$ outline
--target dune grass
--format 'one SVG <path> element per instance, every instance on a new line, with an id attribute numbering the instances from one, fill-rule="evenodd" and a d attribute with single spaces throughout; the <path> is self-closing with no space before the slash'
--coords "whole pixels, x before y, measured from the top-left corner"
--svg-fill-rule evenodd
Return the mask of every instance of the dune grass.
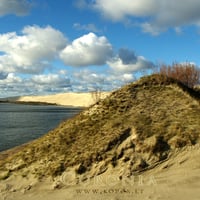
<path id="1" fill-rule="evenodd" d="M 4 172 L 6 178 L 15 171 L 23 171 L 29 168 L 31 173 L 38 177 L 47 176 L 56 176 L 61 175 L 68 167 L 77 166 L 76 171 L 78 174 L 90 170 L 93 164 L 105 160 L 107 164 L 111 163 L 115 167 L 120 159 L 130 164 L 137 158 L 132 155 L 140 155 L 140 162 L 137 166 L 145 167 L 155 162 L 166 158 L 169 150 L 182 147 L 186 145 L 193 145 L 199 141 L 200 129 L 200 96 L 198 92 L 188 88 L 175 80 L 161 75 L 151 75 L 153 76 L 143 77 L 138 81 L 125 86 L 118 90 L 113 92 L 111 95 L 85 110 L 76 116 L 62 123 L 55 129 L 24 147 L 20 151 L 0 160 L 0 171 Z M 136 134 L 138 136 L 124 147 L 119 150 L 120 145 L 132 135 L 133 129 Z"/>

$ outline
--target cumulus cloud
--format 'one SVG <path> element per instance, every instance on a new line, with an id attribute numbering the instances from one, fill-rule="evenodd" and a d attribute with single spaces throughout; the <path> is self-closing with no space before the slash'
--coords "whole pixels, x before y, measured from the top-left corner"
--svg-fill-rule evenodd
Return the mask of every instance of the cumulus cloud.
<path id="1" fill-rule="evenodd" d="M 120 1 L 122 0 L 95 0 L 92 4 L 93 8 L 99 11 L 103 16 L 115 21 L 122 21 L 133 16 L 135 20 L 139 18 L 143 21 L 140 25 L 145 32 L 149 32 L 155 35 L 160 33 L 160 32 L 165 30 L 170 27 L 177 27 L 185 25 L 189 25 L 194 24 L 199 25 L 200 21 L 200 11 L 199 13 L 200 1 L 198 0 L 175 0 L 177 1 L 171 0 L 139 0 L 141 1 L 126 0 Z"/>
<path id="2" fill-rule="evenodd" d="M 142 56 L 136 56 L 136 54 L 132 51 L 128 49 L 120 49 L 118 55 L 117 55 L 108 61 L 107 64 L 114 70 L 120 72 L 127 73 L 134 72 L 146 69 L 150 69 L 155 66 L 154 65 L 154 64 L 146 59 Z"/>
<path id="3" fill-rule="evenodd" d="M 58 74 L 44 74 L 40 75 L 34 75 L 31 79 L 34 83 L 42 85 L 50 85 L 48 84 L 53 85 L 68 86 L 70 84 L 70 80 L 65 76 L 62 76 Z"/>
<path id="4" fill-rule="evenodd" d="M 89 34 L 83 36 L 79 38 L 74 40 L 71 45 L 66 46 L 66 48 L 60 53 L 60 57 L 66 65 L 75 66 L 82 66 L 97 65 L 101 65 L 105 64 L 107 60 L 112 54 L 112 45 L 108 42 L 107 38 L 103 36 L 99 37 L 97 36 L 93 33 L 89 33 Z"/>
<path id="5" fill-rule="evenodd" d="M 6 74 L 8 75 L 2 79 L 0 79 L 0 91 L 1 97 L 11 96 L 15 96 L 19 95 L 19 90 L 20 92 L 24 89 L 22 84 L 22 78 L 21 78 L 17 76 L 13 73 L 8 73 L 10 74 Z"/>
<path id="6" fill-rule="evenodd" d="M 122 80 L 125 82 L 130 82 L 136 79 L 135 78 L 133 75 L 134 74 L 130 74 L 126 73 L 122 75 Z"/>
<path id="7" fill-rule="evenodd" d="M 131 82 L 135 80 L 135 77 L 133 73 L 118 73 L 112 70 L 110 70 L 106 72 L 97 73 L 97 72 L 90 70 L 83 69 L 83 70 L 76 71 L 73 75 L 73 77 L 71 81 L 71 84 L 73 91 L 93 91 L 98 88 L 99 89 L 102 91 L 110 91 L 119 88 L 123 85 L 127 83 Z"/>
<path id="8" fill-rule="evenodd" d="M 94 71 L 93 71 L 86 69 L 82 69 L 84 70 L 79 70 L 74 73 L 73 75 L 72 82 L 72 87 L 73 91 L 92 91 L 96 88 L 104 88 L 105 75 L 103 74 L 97 73 Z"/>
<path id="9" fill-rule="evenodd" d="M 128 50 L 130 49 L 121 48 L 119 51 L 119 57 L 124 65 L 132 64 L 136 64 L 137 60 L 137 56 L 135 55 L 134 51 Z"/>
<path id="10" fill-rule="evenodd" d="M 0 71 L 4 70 L 6 72 L 32 73 L 38 73 L 42 71 L 49 66 L 49 61 L 55 59 L 61 49 L 63 49 L 67 42 L 66 38 L 64 36 L 60 31 L 56 30 L 49 26 L 42 28 L 38 26 L 27 26 L 22 30 L 22 34 L 19 35 L 15 32 L 3 34 L 0 34 L 0 51 L 3 52 L 0 56 Z"/>
<path id="11" fill-rule="evenodd" d="M 86 69 L 82 69 L 70 74 L 58 71 L 54 73 L 45 74 L 37 75 L 31 75 L 27 77 L 21 77 L 13 73 L 9 73 L 5 79 L 0 80 L 0 91 L 1 97 L 11 96 L 30 95 L 41 95 L 55 93 L 72 91 L 77 92 L 85 91 L 83 92 L 93 91 L 97 88 L 103 91 L 109 91 L 118 88 L 123 85 L 136 79 L 132 73 L 116 73 L 112 71 L 98 73 L 98 72 Z"/>
<path id="12" fill-rule="evenodd" d="M 0 16 L 6 15 L 9 14 L 14 14 L 18 16 L 23 16 L 28 14 L 30 10 L 31 6 L 31 4 L 26 0 L 1 0 L 0 3 Z"/>
<path id="13" fill-rule="evenodd" d="M 140 70 L 151 68 L 154 65 L 142 56 L 137 56 L 134 51 L 124 48 L 120 49 L 116 56 L 113 52 L 112 46 L 105 36 L 98 36 L 94 33 L 90 33 L 76 39 L 70 43 L 68 42 L 66 37 L 59 31 L 49 26 L 45 27 L 33 26 L 27 26 L 19 33 L 14 32 L 10 33 L 0 34 L 0 92 L 1 96 L 6 96 L 34 94 L 42 94 L 64 92 L 73 90 L 74 91 L 91 91 L 98 87 L 102 90 L 110 90 L 118 88 L 124 84 L 135 80 L 134 73 Z M 101 70 L 102 68 L 82 68 L 78 70 L 73 70 L 63 69 L 58 66 L 51 71 L 50 65 L 55 61 L 59 61 L 62 60 L 66 66 L 76 67 L 78 66 L 105 65 L 105 64 L 109 65 L 111 69 L 106 66 L 102 67 L 107 70 Z"/>
<path id="14" fill-rule="evenodd" d="M 34 94 L 34 95 L 41 94 L 45 94 L 63 92 L 70 91 L 71 86 L 70 79 L 66 76 L 63 75 L 59 73 L 52 74 L 32 75 L 28 77 L 24 78 L 20 77 L 21 76 L 14 74 L 16 73 L 9 73 L 5 79 L 0 79 L 0 91 L 1 97 L 16 96 Z"/>
<path id="15" fill-rule="evenodd" d="M 73 75 L 76 80 L 78 80 L 78 82 L 86 82 L 90 84 L 103 84 L 103 83 L 105 79 L 104 75 L 97 73 L 93 71 L 87 70 L 80 70 L 82 71 L 78 71 Z"/>
<path id="16" fill-rule="evenodd" d="M 13 73 L 9 73 L 8 75 L 7 73 L 7 77 L 5 79 L 1 80 L 0 79 L 1 83 L 7 83 L 8 84 L 13 83 L 17 84 L 15 83 L 21 83 L 22 82 L 22 78 L 21 78 L 17 76 Z"/>
<path id="17" fill-rule="evenodd" d="M 153 14 L 158 4 L 157 0 L 142 0 L 138 1 L 126 0 L 122 1 L 118 0 L 109 0 L 111 1 L 103 0 L 96 0 L 94 4 L 93 2 L 93 7 L 99 11 L 100 11 L 102 15 L 113 20 L 118 21 L 123 20 L 125 17 L 133 15 L 136 16 L 144 16 Z"/>
<path id="18" fill-rule="evenodd" d="M 32 86 L 38 93 L 38 91 L 42 93 L 62 92 L 64 92 L 70 90 L 71 86 L 70 80 L 67 76 L 63 76 L 59 74 L 44 74 L 42 75 L 34 75 L 30 80 L 31 84 L 32 82 Z"/>

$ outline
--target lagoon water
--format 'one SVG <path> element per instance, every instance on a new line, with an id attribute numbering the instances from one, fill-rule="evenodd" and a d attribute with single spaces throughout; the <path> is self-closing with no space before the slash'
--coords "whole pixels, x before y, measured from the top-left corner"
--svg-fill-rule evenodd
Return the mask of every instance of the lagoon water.
<path id="1" fill-rule="evenodd" d="M 79 108 L 71 108 L 59 106 L 45 105 L 27 105 L 21 104 L 1 103 L 0 106 L 0 151 L 6 150 L 13 147 L 23 144 L 34 139 L 38 138 L 57 126 L 60 122 L 75 115 L 82 110 Z"/>

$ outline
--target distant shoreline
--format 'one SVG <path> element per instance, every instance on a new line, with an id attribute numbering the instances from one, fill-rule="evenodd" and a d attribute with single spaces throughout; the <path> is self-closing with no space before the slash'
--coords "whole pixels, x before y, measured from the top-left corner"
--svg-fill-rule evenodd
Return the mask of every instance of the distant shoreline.
<path id="1" fill-rule="evenodd" d="M 38 96 L 24 96 L 12 97 L 4 98 L 0 99 L 0 103 L 15 103 L 19 104 L 38 105 L 52 105 L 61 106 L 74 107 L 78 107 L 85 108 L 90 106 L 95 103 L 96 103 L 97 100 L 94 95 L 90 92 L 82 93 L 77 93 L 69 92 L 67 93 L 59 93 L 50 95 Z M 112 92 L 101 92 L 100 96 L 97 98 L 102 99 L 103 99 L 111 93 Z"/>
<path id="2" fill-rule="evenodd" d="M 61 106 L 56 103 L 41 102 L 29 101 L 12 101 L 6 100 L 4 101 L 0 100 L 0 103 L 7 103 L 16 104 L 31 105 L 48 105 Z"/>
<path id="3" fill-rule="evenodd" d="M 56 106 L 70 108 L 84 109 L 88 107 L 85 106 L 77 106 L 67 105 L 63 105 L 55 103 L 42 102 L 30 101 L 12 101 L 6 100 L 4 101 L 0 100 L 0 105 L 3 104 L 18 104 L 23 105 L 38 106 Z"/>

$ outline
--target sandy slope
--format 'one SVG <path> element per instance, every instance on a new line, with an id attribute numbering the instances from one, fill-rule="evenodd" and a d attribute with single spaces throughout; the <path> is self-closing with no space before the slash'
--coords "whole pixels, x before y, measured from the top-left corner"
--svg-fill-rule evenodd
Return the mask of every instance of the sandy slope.
<path id="1" fill-rule="evenodd" d="M 103 174 L 88 181 L 77 184 L 70 182 L 70 180 L 74 174 L 65 174 L 57 180 L 37 180 L 32 177 L 23 177 L 18 175 L 15 177 L 11 176 L 8 180 L 0 182 L 0 199 L 13 200 L 55 200 L 53 199 L 62 200 L 99 200 L 103 199 L 108 200 L 175 200 L 179 199 L 186 200 L 190 199 L 195 200 L 200 200 L 200 146 L 198 143 L 196 146 L 188 147 L 174 152 L 168 160 L 141 174 L 138 174 L 130 178 L 126 178 L 123 180 L 119 180 L 118 175 L 118 169 L 110 169 Z"/>
<path id="2" fill-rule="evenodd" d="M 87 107 L 94 103 L 95 103 L 95 99 L 92 97 L 91 93 L 61 93 L 59 94 L 50 95 L 42 96 L 27 96 L 19 97 L 18 101 L 33 102 L 38 102 L 55 103 L 61 105 L 70 106 Z M 101 97 L 102 98 L 106 97 L 109 93 L 110 92 L 102 92 Z"/>
<path id="3" fill-rule="evenodd" d="M 39 199 L 50 200 L 56 199 L 59 200 L 100 200 L 104 199 L 113 200 L 174 200 L 181 199 L 186 200 L 190 199 L 195 200 L 200 200 L 200 154 L 199 131 L 199 103 L 191 97 L 199 98 L 198 94 L 189 91 L 184 87 L 177 86 L 169 87 L 169 84 L 175 83 L 167 79 L 163 86 L 163 79 L 154 79 L 157 77 L 150 77 L 150 81 L 145 79 L 137 84 L 139 85 L 128 86 L 121 90 L 112 94 L 104 103 L 100 102 L 73 119 L 70 124 L 64 124 L 47 136 L 42 139 L 37 141 L 35 148 L 30 148 L 21 153 L 19 157 L 13 157 L 12 162 L 7 162 L 3 165 L 0 173 L 0 177 L 5 180 L 0 181 L 0 200 L 41 200 Z M 88 152 L 96 157 L 90 165 L 90 169 L 85 171 L 84 165 L 79 162 L 68 163 L 75 158 L 83 163 L 88 158 Z M 45 179 L 40 175 L 47 174 L 47 170 L 52 168 L 57 170 L 63 174 L 59 177 Z M 144 117 L 144 109 L 149 117 L 150 110 L 154 115 L 151 121 Z M 165 121 L 166 116 L 168 125 L 174 124 L 174 127 L 169 128 L 165 123 L 161 127 L 159 123 Z M 149 137 L 149 121 L 155 128 Z M 141 159 L 149 161 L 150 158 L 154 158 L 152 162 L 144 167 L 144 163 Z M 160 135 L 160 130 L 162 130 L 161 134 L 168 136 L 167 144 Z M 93 147 L 99 147 L 99 152 L 106 156 L 101 158 L 96 153 L 98 149 Z M 61 162 L 68 154 L 69 156 L 65 163 Z M 137 174 L 135 170 L 146 170 Z M 144 90 L 138 90 L 138 86 L 144 88 Z M 53 142 L 54 146 L 49 146 L 49 142 Z M 138 137 L 137 130 L 139 130 L 140 138 Z M 188 146 L 195 143 L 198 143 L 194 146 Z M 128 109 L 131 104 L 133 109 Z M 40 177 L 39 181 L 34 176 Z M 37 158 L 36 162 L 31 158 Z M 64 137 L 66 132 L 68 137 Z M 158 163 L 159 160 L 163 160 L 162 162 Z M 72 145 L 71 151 L 68 151 Z M 54 136 L 59 133 L 58 137 Z M 156 159 L 159 155 L 160 159 Z M 135 166 L 140 168 L 132 168 Z"/>

